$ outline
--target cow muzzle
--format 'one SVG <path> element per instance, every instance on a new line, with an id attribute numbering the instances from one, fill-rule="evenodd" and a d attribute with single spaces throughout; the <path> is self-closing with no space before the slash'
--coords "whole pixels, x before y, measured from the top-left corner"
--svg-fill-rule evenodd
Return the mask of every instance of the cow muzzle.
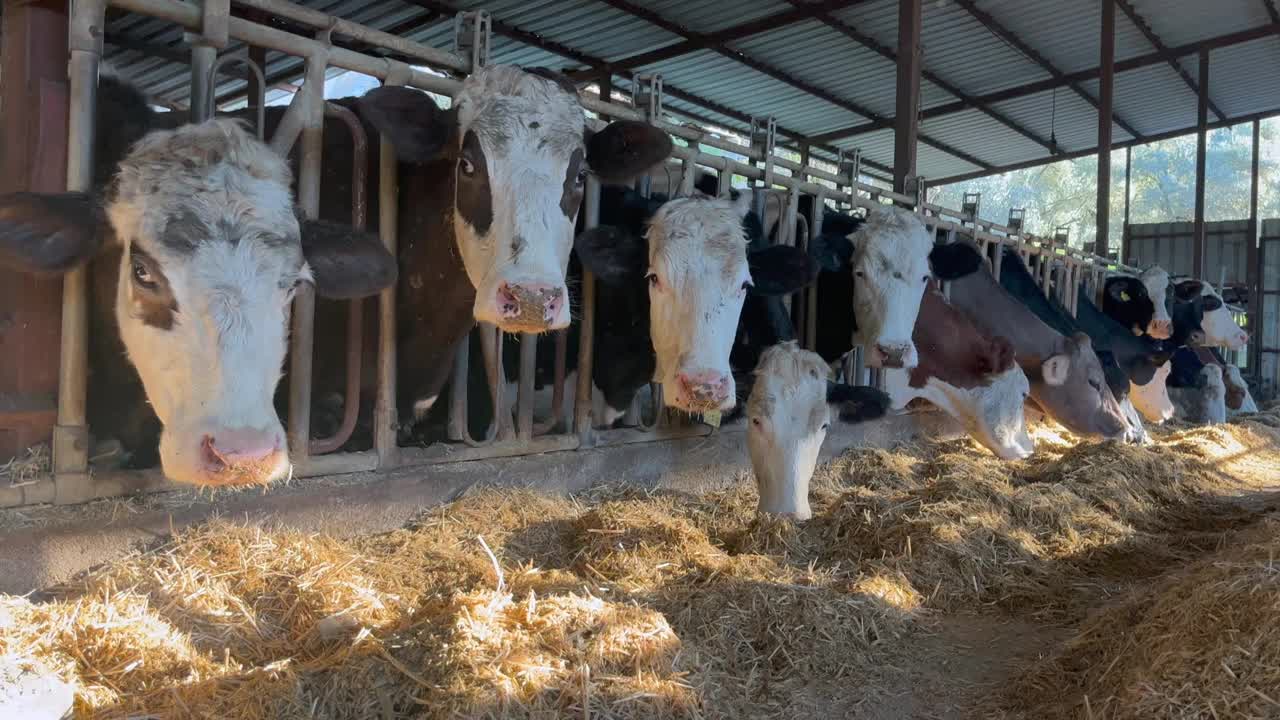
<path id="1" fill-rule="evenodd" d="M 734 404 L 730 384 L 730 375 L 714 370 L 700 369 L 676 374 L 676 389 L 672 404 L 679 409 L 696 413 L 731 409 Z"/>
<path id="2" fill-rule="evenodd" d="M 539 333 L 568 326 L 567 295 L 564 284 L 556 285 L 541 283 L 516 283 L 500 282 L 489 303 L 477 303 L 476 320 L 493 323 L 505 332 Z"/>
<path id="3" fill-rule="evenodd" d="M 877 343 L 872 346 L 868 355 L 868 365 L 872 367 L 908 369 L 914 368 L 917 364 L 917 356 L 915 348 L 911 342 L 905 343 Z"/>
<path id="4" fill-rule="evenodd" d="M 1167 339 L 1171 337 L 1172 333 L 1172 322 L 1168 319 L 1154 319 L 1150 321 L 1147 330 L 1147 334 L 1154 339 Z"/>

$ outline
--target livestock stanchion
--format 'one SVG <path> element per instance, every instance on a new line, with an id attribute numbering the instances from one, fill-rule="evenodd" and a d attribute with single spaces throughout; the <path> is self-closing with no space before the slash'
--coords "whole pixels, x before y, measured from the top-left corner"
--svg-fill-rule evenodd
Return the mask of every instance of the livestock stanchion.
<path id="1" fill-rule="evenodd" d="M 266 90 L 265 74 L 261 66 L 248 57 L 241 57 L 234 55 L 225 55 L 218 58 L 209 69 L 209 76 L 206 88 L 209 95 L 207 103 L 211 116 L 218 111 L 213 96 L 216 92 L 217 79 L 222 70 L 229 64 L 240 63 L 248 69 L 256 81 L 252 89 L 254 93 L 253 101 L 250 106 L 256 108 L 256 133 L 259 140 L 265 140 L 266 124 L 265 120 L 266 104 L 265 94 Z"/>
<path id="2" fill-rule="evenodd" d="M 592 389 L 596 303 L 596 281 L 594 275 L 584 268 L 582 283 L 582 314 L 576 384 L 573 428 L 582 447 L 593 446 Z M 586 182 L 584 197 L 584 225 L 587 230 L 599 226 L 600 198 L 601 187 L 599 180 L 595 175 L 589 175 Z"/>

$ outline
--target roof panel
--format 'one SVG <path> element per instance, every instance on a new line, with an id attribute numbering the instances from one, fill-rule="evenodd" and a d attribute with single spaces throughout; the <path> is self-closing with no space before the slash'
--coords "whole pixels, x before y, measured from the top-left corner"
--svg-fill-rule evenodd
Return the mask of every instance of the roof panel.
<path id="1" fill-rule="evenodd" d="M 1053 90 L 996 104 L 995 108 L 1023 126 L 1045 137 L 1055 135 L 1059 146 L 1065 153 L 1096 147 L 1098 111 L 1075 94 L 1059 90 L 1056 99 L 1056 107 Z M 1113 142 L 1124 142 L 1132 137 L 1118 126 L 1112 125 Z"/>
<path id="2" fill-rule="evenodd" d="M 955 3 L 925 3 L 922 26 L 922 40 L 925 68 L 968 94 L 987 93 L 1048 78 L 1048 73 L 1006 43 L 993 41 L 991 33 L 969 13 Z M 999 68 L 999 72 L 992 72 L 992 68 Z"/>
<path id="3" fill-rule="evenodd" d="M 1266 111 L 1280 110 L 1280 38 L 1272 37 L 1214 51 L 1211 56 L 1209 96 L 1231 117 Z"/>
<path id="4" fill-rule="evenodd" d="M 1197 97 L 1175 71 L 1166 64 L 1158 64 L 1115 75 L 1114 85 L 1114 111 L 1143 134 L 1156 134 L 1195 124 L 1197 119 Z M 1099 96 L 1099 84 L 1096 80 L 1083 83 L 1083 87 L 1093 96 Z"/>
<path id="5" fill-rule="evenodd" d="M 1268 24 L 1270 20 L 1262 0 L 1131 0 L 1132 5 L 1166 46 L 1178 46 L 1213 37 Z M 1188 65 L 1195 65 L 1193 57 Z"/>
<path id="6" fill-rule="evenodd" d="M 1066 73 L 1098 67 L 1100 60 L 1100 46 L 1101 6 L 1098 0 L 1060 0 L 1033 2 L 1022 0 L 990 0 L 979 3 L 982 10 L 1049 61 L 1058 70 Z M 1115 47 L 1116 59 L 1123 59 L 1150 52 L 1151 48 L 1140 32 L 1121 12 L 1117 12 Z M 1005 44 L 1003 40 L 991 33 L 988 42 Z"/>
<path id="7" fill-rule="evenodd" d="M 767 16 L 792 9 L 791 5 L 784 0 L 736 0 L 732 3 L 704 1 L 700 2 L 685 0 L 630 0 L 633 4 L 643 7 L 684 28 L 695 32 L 710 33 Z"/>
<path id="8" fill-rule="evenodd" d="M 919 130 L 932 138 L 946 143 L 986 162 L 997 166 L 1020 162 L 1046 154 L 1044 147 L 1021 135 L 1009 132 L 1008 128 L 979 110 L 973 109 L 923 122 Z M 1049 137 L 1046 131 L 1044 137 Z"/>

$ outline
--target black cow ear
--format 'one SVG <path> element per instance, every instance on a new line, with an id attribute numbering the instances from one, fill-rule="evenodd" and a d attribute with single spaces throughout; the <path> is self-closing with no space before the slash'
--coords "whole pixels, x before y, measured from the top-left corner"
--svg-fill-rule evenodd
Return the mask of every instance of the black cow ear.
<path id="1" fill-rule="evenodd" d="M 839 271 L 850 262 L 853 254 L 853 242 L 845 235 L 840 235 L 824 233 L 811 239 L 808 248 L 809 254 L 814 260 L 822 271 L 833 272 Z"/>
<path id="2" fill-rule="evenodd" d="M 978 248 L 966 242 L 955 242 L 950 244 L 936 245 L 929 254 L 929 263 L 934 275 L 941 280 L 953 280 L 968 276 L 978 271 L 983 265 L 984 259 Z"/>
<path id="3" fill-rule="evenodd" d="M 663 131 L 646 123 L 627 120 L 614 122 L 598 132 L 587 131 L 587 164 L 604 184 L 626 184 L 669 157 L 673 149 L 671 138 Z"/>
<path id="4" fill-rule="evenodd" d="M 23 193 L 0 195 L 0 267 L 36 274 L 59 274 L 83 265 L 99 252 L 107 233 L 106 220 L 97 201 L 86 193 Z"/>
<path id="5" fill-rule="evenodd" d="M 371 296 L 393 285 L 397 278 L 397 261 L 382 244 L 376 234 L 364 231 L 357 231 L 347 225 L 321 220 L 300 220 L 302 250 L 313 274 L 317 295 L 333 299 L 353 299 Z"/>
<path id="6" fill-rule="evenodd" d="M 1204 283 L 1198 280 L 1185 280 L 1174 285 L 1174 293 L 1176 300 L 1183 302 L 1191 302 L 1202 294 L 1204 287 Z"/>
<path id="7" fill-rule="evenodd" d="M 454 113 L 440 109 L 429 95 L 419 90 L 400 86 L 383 86 L 371 90 L 357 100 L 356 105 L 361 116 L 394 145 L 398 159 L 408 163 L 424 163 L 438 156 L 452 137 L 455 120 Z"/>
<path id="8" fill-rule="evenodd" d="M 837 407 L 839 416 L 842 421 L 853 423 L 868 421 L 884 416 L 890 404 L 890 396 L 874 387 L 850 385 L 828 381 L 827 386 L 827 403 Z"/>
<path id="9" fill-rule="evenodd" d="M 748 255 L 748 262 L 753 284 L 751 293 L 763 296 L 786 296 L 803 288 L 815 281 L 819 269 L 817 263 L 804 251 L 798 248 L 784 245 L 775 245 Z"/>
<path id="10" fill-rule="evenodd" d="M 614 285 L 641 278 L 648 264 L 647 243 L 645 239 L 619 227 L 603 225 L 580 233 L 575 240 L 574 248 L 584 268 L 594 274 L 602 283 Z"/>

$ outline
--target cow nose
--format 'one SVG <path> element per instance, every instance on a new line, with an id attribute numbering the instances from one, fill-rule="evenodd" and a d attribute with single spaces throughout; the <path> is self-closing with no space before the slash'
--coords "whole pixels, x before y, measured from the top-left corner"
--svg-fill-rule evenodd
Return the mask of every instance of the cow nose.
<path id="1" fill-rule="evenodd" d="M 1159 320 L 1152 320 L 1147 334 L 1156 339 L 1166 339 L 1171 337 L 1172 329 L 1172 325 L 1170 320 L 1163 319 Z"/>
<path id="2" fill-rule="evenodd" d="M 285 462 L 286 454 L 280 445 L 276 434 L 268 431 L 244 428 L 223 429 L 204 435 L 201 441 L 201 458 L 208 484 L 221 485 L 236 485 L 263 484 L 271 481 Z"/>
<path id="3" fill-rule="evenodd" d="M 717 410 L 729 397 L 729 380 L 727 375 L 713 370 L 697 370 L 695 371 L 678 373 L 676 377 L 680 395 L 692 409 L 705 410 Z"/>
<path id="4" fill-rule="evenodd" d="M 911 344 L 893 344 L 879 343 L 874 345 L 870 354 L 870 366 L 885 368 L 904 368 L 910 355 Z"/>
<path id="5" fill-rule="evenodd" d="M 496 303 L 504 330 L 539 332 L 550 328 L 560 314 L 564 301 L 565 289 L 561 286 L 537 283 L 503 283 L 498 286 Z"/>

